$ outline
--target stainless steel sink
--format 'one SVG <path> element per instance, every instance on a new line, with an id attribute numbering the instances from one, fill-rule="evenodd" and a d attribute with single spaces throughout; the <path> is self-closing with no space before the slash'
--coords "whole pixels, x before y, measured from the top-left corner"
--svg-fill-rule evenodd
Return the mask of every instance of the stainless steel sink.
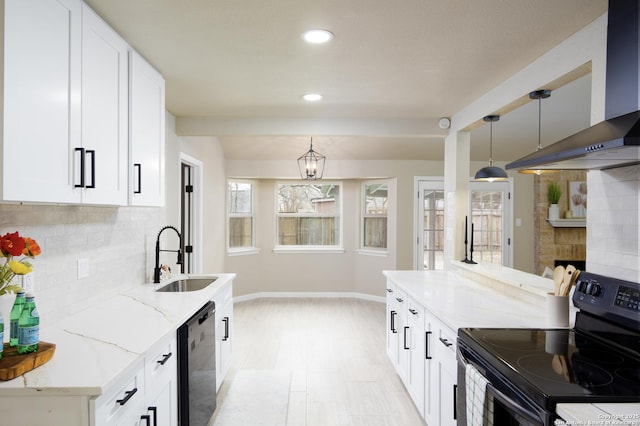
<path id="1" fill-rule="evenodd" d="M 218 277 L 211 277 L 207 278 L 190 278 L 174 281 L 162 287 L 157 289 L 156 291 L 161 292 L 187 292 L 201 290 L 205 288 L 215 281 Z"/>

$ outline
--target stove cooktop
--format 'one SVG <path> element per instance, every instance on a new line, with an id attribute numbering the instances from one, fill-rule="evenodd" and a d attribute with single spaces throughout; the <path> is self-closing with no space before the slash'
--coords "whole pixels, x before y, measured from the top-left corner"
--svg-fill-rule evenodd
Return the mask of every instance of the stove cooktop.
<path id="1" fill-rule="evenodd" d="M 471 329 L 460 330 L 467 336 L 462 339 L 469 345 L 512 383 L 539 403 L 551 409 L 557 402 L 640 402 L 640 359 L 632 353 L 619 350 L 579 331 L 560 329 Z"/>

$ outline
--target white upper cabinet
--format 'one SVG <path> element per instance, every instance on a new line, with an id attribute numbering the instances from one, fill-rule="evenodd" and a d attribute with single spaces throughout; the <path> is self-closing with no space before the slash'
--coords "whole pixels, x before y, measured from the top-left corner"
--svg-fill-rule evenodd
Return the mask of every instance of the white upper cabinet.
<path id="1" fill-rule="evenodd" d="M 80 0 L 4 0 L 4 28 L 3 129 L 1 144 L 2 174 L 0 199 L 6 201 L 104 205 L 135 205 L 164 206 L 164 137 L 165 133 L 164 82 L 162 76 L 131 50 L 127 43 L 93 11 Z"/>
<path id="2" fill-rule="evenodd" d="M 80 122 L 81 118 L 81 23 L 82 5 L 79 0 L 5 0 L 4 41 L 4 108 L 2 144 L 2 199 L 9 201 L 53 202 L 74 203 L 81 202 L 81 192 L 74 189 L 74 149 L 81 146 Z"/>
<path id="3" fill-rule="evenodd" d="M 165 83 L 162 76 L 138 54 L 134 51 L 130 51 L 130 177 L 129 204 L 137 206 L 163 206 L 165 202 L 164 189 L 165 123 Z"/>
<path id="4" fill-rule="evenodd" d="M 84 156 L 84 191 L 82 191 L 82 202 L 92 204 L 126 205 L 128 186 L 127 178 L 128 136 L 128 44 L 88 7 L 83 6 L 82 67 L 82 146 L 77 155 Z"/>

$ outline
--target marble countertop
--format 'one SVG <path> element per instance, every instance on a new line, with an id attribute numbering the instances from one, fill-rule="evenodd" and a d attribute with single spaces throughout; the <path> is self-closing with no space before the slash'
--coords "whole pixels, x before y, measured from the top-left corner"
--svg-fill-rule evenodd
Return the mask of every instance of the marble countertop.
<path id="1" fill-rule="evenodd" d="M 384 275 L 393 282 L 399 285 L 413 298 L 449 327 L 454 330 L 465 327 L 489 327 L 543 328 L 547 327 L 545 299 L 546 292 L 553 289 L 553 282 L 537 283 L 538 287 L 532 291 L 528 288 L 520 288 L 519 284 L 507 284 L 515 289 L 508 291 L 478 282 L 467 274 L 454 270 L 446 271 L 383 271 Z M 524 298 L 514 297 L 514 292 L 527 292 Z M 575 315 L 575 309 L 571 309 L 571 324 Z"/>
<path id="2" fill-rule="evenodd" d="M 100 395 L 117 378 L 135 365 L 154 344 L 173 333 L 200 308 L 215 296 L 222 286 L 235 278 L 235 274 L 210 274 L 219 278 L 215 282 L 202 290 L 182 293 L 156 292 L 156 288 L 166 284 L 146 284 L 109 298 L 100 303 L 41 330 L 39 339 L 56 344 L 56 353 L 48 363 L 11 381 L 0 382 L 0 396 L 55 395 Z"/>

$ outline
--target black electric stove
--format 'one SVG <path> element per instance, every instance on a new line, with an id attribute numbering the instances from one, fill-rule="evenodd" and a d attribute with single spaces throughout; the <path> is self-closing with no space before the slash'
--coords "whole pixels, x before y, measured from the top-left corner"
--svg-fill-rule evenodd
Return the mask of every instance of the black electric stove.
<path id="1" fill-rule="evenodd" d="M 466 425 L 464 380 L 466 364 L 471 363 L 488 381 L 487 392 L 494 405 L 492 416 L 493 424 L 517 425 L 551 425 L 557 417 L 555 409 L 557 403 L 640 402 L 640 284 L 583 272 L 579 277 L 573 297 L 573 304 L 579 308 L 574 329 L 494 329 L 472 328 L 460 329 L 458 335 L 458 425 Z"/>

